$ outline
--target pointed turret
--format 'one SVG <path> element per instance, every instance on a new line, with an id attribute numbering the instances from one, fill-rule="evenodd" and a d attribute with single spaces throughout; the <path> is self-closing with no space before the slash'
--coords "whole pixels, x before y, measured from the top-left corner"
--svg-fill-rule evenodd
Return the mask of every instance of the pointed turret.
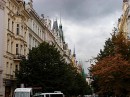
<path id="1" fill-rule="evenodd" d="M 74 46 L 73 57 L 76 57 L 75 51 L 75 47 Z"/>
<path id="2" fill-rule="evenodd" d="M 52 30 L 57 32 L 58 30 L 58 24 L 56 19 L 53 24 L 53 29 Z"/>
<path id="3" fill-rule="evenodd" d="M 62 42 L 66 42 L 64 40 L 63 30 L 62 29 L 62 24 L 60 24 L 59 27 L 59 34 Z"/>
<path id="4" fill-rule="evenodd" d="M 65 43 L 63 42 L 65 42 L 64 37 L 63 30 L 62 29 L 61 16 L 61 12 L 60 15 L 60 19 L 59 32 L 61 40 L 61 42 Z"/>

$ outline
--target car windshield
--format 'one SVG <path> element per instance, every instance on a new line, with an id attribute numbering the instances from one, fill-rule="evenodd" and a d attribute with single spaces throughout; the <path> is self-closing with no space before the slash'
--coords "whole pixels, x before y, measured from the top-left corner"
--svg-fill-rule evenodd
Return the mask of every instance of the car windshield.
<path id="1" fill-rule="evenodd" d="M 28 92 L 16 92 L 14 96 L 15 97 L 30 97 L 30 93 Z"/>

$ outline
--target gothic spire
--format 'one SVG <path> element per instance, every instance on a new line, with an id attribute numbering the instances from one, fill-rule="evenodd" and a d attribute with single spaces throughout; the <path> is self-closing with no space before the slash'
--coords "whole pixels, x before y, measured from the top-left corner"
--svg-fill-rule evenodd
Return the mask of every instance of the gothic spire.
<path id="1" fill-rule="evenodd" d="M 75 50 L 75 45 L 74 47 L 73 56 L 76 57 Z"/>
<path id="2" fill-rule="evenodd" d="M 64 40 L 64 36 L 62 28 L 61 17 L 61 12 L 60 14 L 60 21 L 59 28 L 59 32 L 61 39 L 62 42 L 66 42 Z"/>
<path id="3" fill-rule="evenodd" d="M 55 30 L 57 33 L 58 29 L 58 27 L 57 18 L 53 23 L 53 30 L 52 28 L 53 32 Z"/>

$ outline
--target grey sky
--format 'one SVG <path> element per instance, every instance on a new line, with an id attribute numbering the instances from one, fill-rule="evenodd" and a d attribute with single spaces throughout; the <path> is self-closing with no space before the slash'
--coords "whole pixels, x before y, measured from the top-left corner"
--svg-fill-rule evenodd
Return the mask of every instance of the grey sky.
<path id="1" fill-rule="evenodd" d="M 85 63 L 85 61 L 94 57 L 99 53 L 99 50 L 103 48 L 104 43 L 106 39 L 110 37 L 110 33 L 111 33 L 114 26 L 116 26 L 118 19 L 121 15 L 122 11 L 122 8 L 123 0 L 33 0 L 34 9 L 40 14 L 44 14 L 46 16 L 44 17 L 49 16 L 52 20 L 56 18 L 60 19 L 60 12 L 61 14 L 62 22 L 64 33 L 65 38 L 66 42 L 68 42 L 70 49 L 72 49 L 73 51 L 74 45 L 76 49 L 77 59 L 83 61 L 85 70 L 86 70 L 87 73 L 87 69 L 90 65 L 89 63 Z"/>
<path id="2" fill-rule="evenodd" d="M 72 22 L 72 20 L 80 22 L 86 20 L 99 18 L 103 18 L 103 17 L 111 14 L 117 12 L 115 11 L 120 11 L 122 3 L 122 0 L 33 0 L 34 2 L 34 6 L 37 10 L 37 11 L 41 13 L 45 13 L 45 15 L 49 15 L 50 17 L 54 17 L 55 15 L 60 13 L 60 11 L 63 17 L 64 18 L 68 20 L 69 18 Z"/>

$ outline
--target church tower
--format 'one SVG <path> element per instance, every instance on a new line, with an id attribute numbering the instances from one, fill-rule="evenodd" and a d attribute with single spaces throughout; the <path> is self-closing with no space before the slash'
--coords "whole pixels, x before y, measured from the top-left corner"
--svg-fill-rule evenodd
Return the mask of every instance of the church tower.
<path id="1" fill-rule="evenodd" d="M 60 22 L 59 29 L 59 33 L 61 42 L 64 43 L 65 42 L 63 32 L 62 28 L 62 24 Z"/>

